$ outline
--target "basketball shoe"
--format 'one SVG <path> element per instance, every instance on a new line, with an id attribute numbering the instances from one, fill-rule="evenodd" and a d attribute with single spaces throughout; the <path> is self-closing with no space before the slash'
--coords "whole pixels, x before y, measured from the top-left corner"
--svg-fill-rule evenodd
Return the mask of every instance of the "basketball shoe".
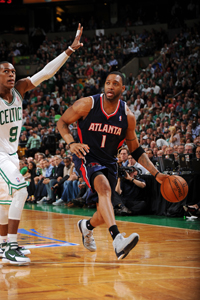
<path id="1" fill-rule="evenodd" d="M 139 240 L 139 235 L 136 233 L 132 233 L 128 238 L 124 238 L 125 233 L 119 233 L 115 238 L 113 242 L 113 246 L 118 259 L 118 260 L 123 259 L 128 255 L 130 251 L 134 248 Z"/>
<path id="2" fill-rule="evenodd" d="M 29 249 L 26 249 L 26 248 L 22 246 L 18 246 L 19 250 L 25 255 L 27 255 L 31 253 Z M 3 243 L 1 244 L 0 245 L 0 257 L 2 257 L 4 252 L 7 245 L 7 243 Z"/>
<path id="3" fill-rule="evenodd" d="M 30 262 L 30 259 L 23 254 L 21 250 L 20 252 L 20 248 L 17 242 L 11 242 L 13 243 L 8 243 L 6 247 L 4 252 L 3 253 L 2 260 L 3 262 L 7 262 L 13 264 L 25 264 Z"/>
<path id="4" fill-rule="evenodd" d="M 88 220 L 80 220 L 77 225 L 79 230 L 80 231 L 82 235 L 82 239 L 84 247 L 90 251 L 93 252 L 97 251 L 96 250 L 96 246 L 95 241 L 93 235 L 93 230 L 88 230 L 86 225 L 86 221 Z"/>
<path id="5" fill-rule="evenodd" d="M 46 203 L 49 199 L 49 198 L 45 196 L 43 197 L 41 197 L 43 198 L 36 202 L 39 204 L 44 203 Z"/>

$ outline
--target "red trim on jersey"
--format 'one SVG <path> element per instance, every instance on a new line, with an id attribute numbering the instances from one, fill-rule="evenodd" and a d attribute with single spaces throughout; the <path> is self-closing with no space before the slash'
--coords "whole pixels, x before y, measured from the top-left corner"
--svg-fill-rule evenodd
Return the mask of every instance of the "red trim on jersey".
<path id="1" fill-rule="evenodd" d="M 80 169 L 81 172 L 84 180 L 88 187 L 91 188 L 90 184 L 87 177 L 87 173 L 85 168 L 83 160 L 82 161 Z M 79 137 L 80 143 L 83 143 L 82 133 L 80 128 L 79 126 L 79 122 L 77 122 L 77 132 Z"/>
<path id="2" fill-rule="evenodd" d="M 84 166 L 83 160 L 80 168 L 80 170 L 81 172 L 84 180 L 88 187 L 91 189 L 91 187 L 87 177 L 86 170 Z"/>
<path id="3" fill-rule="evenodd" d="M 83 143 L 82 133 L 80 127 L 79 126 L 79 122 L 77 122 L 77 132 L 79 137 L 80 143 Z"/>
<path id="4" fill-rule="evenodd" d="M 123 144 L 125 140 L 124 138 L 119 144 L 117 148 L 118 150 L 121 146 L 122 147 Z"/>
<path id="5" fill-rule="evenodd" d="M 103 104 L 103 98 L 101 94 L 100 97 L 100 103 L 101 109 L 103 113 L 106 117 L 108 119 L 113 116 L 117 113 L 120 105 L 120 100 L 118 101 L 118 105 L 114 113 L 113 113 L 109 115 L 104 111 Z"/>

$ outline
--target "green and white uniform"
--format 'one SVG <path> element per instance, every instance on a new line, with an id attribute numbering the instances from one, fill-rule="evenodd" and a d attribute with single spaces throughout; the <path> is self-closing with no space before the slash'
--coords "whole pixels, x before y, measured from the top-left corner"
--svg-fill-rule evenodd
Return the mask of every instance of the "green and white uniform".
<path id="1" fill-rule="evenodd" d="M 5 100 L 0 97 L 0 204 L 10 204 L 12 201 L 12 195 L 13 189 L 19 190 L 27 185 L 22 175 L 19 170 L 19 161 L 17 153 L 18 147 L 19 138 L 21 130 L 22 124 L 22 98 L 18 91 L 13 88 L 12 91 L 13 95 L 13 99 L 11 103 L 9 103 Z"/>

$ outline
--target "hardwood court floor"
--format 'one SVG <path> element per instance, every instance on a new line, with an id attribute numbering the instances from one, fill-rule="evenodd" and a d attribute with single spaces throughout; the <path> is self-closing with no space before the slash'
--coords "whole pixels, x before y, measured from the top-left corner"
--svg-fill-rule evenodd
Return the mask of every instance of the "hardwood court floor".
<path id="1" fill-rule="evenodd" d="M 82 216 L 55 212 L 46 205 L 39 211 L 37 205 L 32 205 L 29 210 L 24 209 L 19 232 L 19 244 L 42 248 L 31 248 L 31 263 L 26 266 L 16 266 L 0 263 L 0 299 L 4 300 L 67 299 L 98 300 L 102 299 L 165 300 L 200 300 L 200 230 L 177 228 L 150 224 L 134 223 L 137 218 L 132 218 L 128 221 L 121 221 L 117 221 L 120 231 L 129 235 L 133 232 L 137 232 L 141 236 L 138 244 L 123 261 L 118 261 L 113 250 L 112 241 L 105 225 L 95 229 L 94 235 L 97 246 L 97 252 L 89 252 L 82 245 L 82 240 L 77 228 L 77 222 Z M 82 210 L 83 214 L 88 216 L 92 213 Z M 199 229 L 199 220 L 197 220 L 195 228 Z M 54 210 L 59 212 L 59 207 Z M 80 210 L 76 211 L 80 214 Z"/>

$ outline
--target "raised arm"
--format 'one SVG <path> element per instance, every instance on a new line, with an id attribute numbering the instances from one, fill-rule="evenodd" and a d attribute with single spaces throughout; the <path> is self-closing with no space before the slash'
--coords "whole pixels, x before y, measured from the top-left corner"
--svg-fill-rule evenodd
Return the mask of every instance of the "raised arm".
<path id="1" fill-rule="evenodd" d="M 69 57 L 69 56 L 83 45 L 80 41 L 82 35 L 83 27 L 82 28 L 80 23 L 77 30 L 76 36 L 71 46 L 70 46 L 62 53 L 50 62 L 40 71 L 31 77 L 26 77 L 28 78 L 21 79 L 16 83 L 15 87 L 22 96 L 28 91 L 33 89 L 37 86 L 42 82 L 50 78 L 62 67 Z"/>
<path id="2" fill-rule="evenodd" d="M 161 182 L 169 175 L 162 174 L 157 170 L 144 151 L 142 147 L 140 147 L 139 142 L 138 140 L 135 132 L 136 122 L 134 114 L 128 109 L 127 108 L 128 127 L 126 137 L 126 143 L 133 158 L 137 161 L 151 173 L 156 179 L 159 183 L 163 183 Z"/>

